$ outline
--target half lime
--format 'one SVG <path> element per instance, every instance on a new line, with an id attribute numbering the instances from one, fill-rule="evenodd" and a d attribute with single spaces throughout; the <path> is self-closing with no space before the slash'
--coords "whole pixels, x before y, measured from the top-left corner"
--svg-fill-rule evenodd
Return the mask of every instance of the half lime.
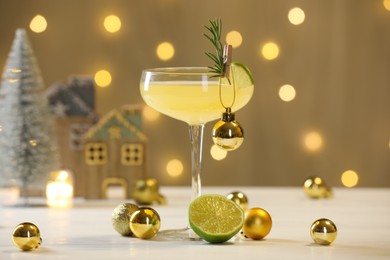
<path id="1" fill-rule="evenodd" d="M 198 197 L 191 202 L 189 208 L 189 222 L 191 227 L 196 234 L 204 240 L 211 243 L 222 243 L 230 239 L 239 232 L 242 227 L 244 220 L 244 211 L 234 202 L 224 196 L 215 194 L 206 194 Z"/>

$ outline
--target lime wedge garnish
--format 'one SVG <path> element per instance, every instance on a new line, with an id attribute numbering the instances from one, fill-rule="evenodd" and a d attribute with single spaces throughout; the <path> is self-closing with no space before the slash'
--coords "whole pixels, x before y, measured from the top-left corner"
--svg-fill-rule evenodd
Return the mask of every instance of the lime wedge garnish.
<path id="1" fill-rule="evenodd" d="M 248 68 L 244 64 L 237 62 L 232 62 L 230 65 L 230 74 L 229 76 L 231 83 L 234 79 L 234 82 L 238 88 L 243 87 L 251 86 L 255 84 L 254 83 L 253 77 L 251 73 Z"/>
<path id="2" fill-rule="evenodd" d="M 240 231 L 244 221 L 244 211 L 236 203 L 222 195 L 210 194 L 206 194 L 200 196 L 192 201 L 189 207 L 189 222 L 191 227 L 196 234 L 204 240 L 211 243 L 221 243 L 227 241 Z"/>
<path id="3" fill-rule="evenodd" d="M 251 73 L 247 67 L 243 64 L 238 62 L 232 62 L 230 65 L 229 82 L 227 78 L 222 78 L 222 83 L 223 85 L 227 85 L 234 84 L 234 85 L 237 89 L 249 87 L 253 87 L 254 83 L 253 77 Z"/>

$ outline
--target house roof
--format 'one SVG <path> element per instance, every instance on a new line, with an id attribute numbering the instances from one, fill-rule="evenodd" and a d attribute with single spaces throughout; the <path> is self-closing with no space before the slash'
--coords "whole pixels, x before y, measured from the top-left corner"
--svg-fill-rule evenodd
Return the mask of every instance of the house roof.
<path id="1" fill-rule="evenodd" d="M 97 118 L 95 110 L 95 98 L 94 94 L 95 88 L 94 82 L 92 78 L 88 76 L 74 76 L 69 78 L 68 85 L 61 82 L 56 83 L 51 86 L 46 90 L 46 94 L 48 98 L 49 105 L 52 112 L 55 116 L 62 117 L 85 116 L 83 117 Z"/>
<path id="2" fill-rule="evenodd" d="M 140 107 L 136 106 L 122 106 L 121 108 L 112 110 L 105 115 L 93 126 L 88 130 L 84 136 L 88 140 L 92 139 L 101 140 L 106 140 L 110 138 L 120 138 L 127 139 L 133 141 L 146 141 L 147 139 L 144 133 L 142 132 L 141 111 Z"/>

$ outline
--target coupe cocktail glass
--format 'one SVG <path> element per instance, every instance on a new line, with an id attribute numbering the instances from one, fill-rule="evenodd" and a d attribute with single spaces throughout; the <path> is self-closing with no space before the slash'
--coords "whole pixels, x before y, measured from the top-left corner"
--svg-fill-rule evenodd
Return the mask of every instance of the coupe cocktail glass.
<path id="1" fill-rule="evenodd" d="M 238 88 L 228 84 L 227 80 L 224 81 L 219 78 L 212 78 L 208 68 L 204 67 L 175 67 L 173 68 L 156 68 L 143 70 L 140 85 L 140 92 L 146 104 L 161 113 L 189 124 L 189 132 L 191 144 L 192 174 L 192 199 L 201 195 L 201 173 L 202 153 L 203 133 L 204 125 L 208 122 L 220 118 L 224 109 L 220 102 L 226 99 L 228 103 L 234 100 L 234 104 L 231 110 L 234 112 L 246 105 L 252 97 L 254 85 Z M 220 87 L 224 90 L 220 92 Z"/>

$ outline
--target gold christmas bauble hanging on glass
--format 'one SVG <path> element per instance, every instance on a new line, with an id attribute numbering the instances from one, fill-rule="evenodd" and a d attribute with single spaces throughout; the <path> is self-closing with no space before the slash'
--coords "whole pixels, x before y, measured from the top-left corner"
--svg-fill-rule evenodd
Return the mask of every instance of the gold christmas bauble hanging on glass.
<path id="1" fill-rule="evenodd" d="M 41 245 L 42 241 L 39 228 L 34 224 L 29 222 L 23 222 L 16 226 L 13 232 L 13 242 L 15 246 L 24 251 L 29 251 L 37 248 Z"/>
<path id="2" fill-rule="evenodd" d="M 230 108 L 226 108 L 226 112 L 223 112 L 222 119 L 215 124 L 212 131 L 212 138 L 215 144 L 221 148 L 228 151 L 232 151 L 240 147 L 243 142 L 244 138 L 244 133 L 243 129 L 239 123 L 235 119 L 235 115 Z"/>
<path id="3" fill-rule="evenodd" d="M 336 238 L 337 234 L 337 228 L 333 221 L 330 220 L 325 218 L 323 218 L 316 220 L 311 226 L 310 230 L 310 234 L 313 240 L 316 244 L 323 245 L 328 245 L 332 243 Z"/>

